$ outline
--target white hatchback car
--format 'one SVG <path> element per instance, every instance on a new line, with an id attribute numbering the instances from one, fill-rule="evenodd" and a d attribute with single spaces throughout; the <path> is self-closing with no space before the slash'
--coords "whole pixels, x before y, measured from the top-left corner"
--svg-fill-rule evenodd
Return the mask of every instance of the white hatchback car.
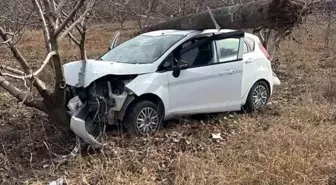
<path id="1" fill-rule="evenodd" d="M 71 116 L 71 129 L 81 138 L 92 145 L 99 147 L 100 143 L 96 139 L 99 133 L 101 123 L 110 125 L 122 123 L 132 132 L 138 135 L 146 135 L 158 131 L 163 121 L 178 116 L 197 114 L 244 110 L 248 112 L 262 108 L 267 104 L 269 98 L 272 94 L 274 85 L 280 85 L 280 81 L 272 70 L 269 54 L 262 45 L 258 37 L 242 31 L 230 30 L 207 30 L 203 31 L 191 30 L 162 30 L 142 34 L 123 43 L 111 49 L 96 60 L 78 61 L 68 63 L 64 65 L 64 70 L 68 93 L 68 109 Z"/>

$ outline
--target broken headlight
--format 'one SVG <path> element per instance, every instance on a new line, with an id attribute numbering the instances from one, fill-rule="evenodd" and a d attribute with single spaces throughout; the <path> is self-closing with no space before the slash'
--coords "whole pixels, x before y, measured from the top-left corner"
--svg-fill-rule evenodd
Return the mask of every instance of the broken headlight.
<path id="1" fill-rule="evenodd" d="M 70 99 L 70 100 L 67 105 L 67 106 L 70 111 L 72 115 L 76 115 L 80 109 L 83 105 L 83 103 L 80 99 L 79 96 L 75 96 L 74 98 Z"/>

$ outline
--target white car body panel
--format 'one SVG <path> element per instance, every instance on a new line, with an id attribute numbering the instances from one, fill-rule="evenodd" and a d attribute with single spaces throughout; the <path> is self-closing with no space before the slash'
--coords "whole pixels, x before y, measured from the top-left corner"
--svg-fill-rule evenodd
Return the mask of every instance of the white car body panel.
<path id="1" fill-rule="evenodd" d="M 150 94 L 158 97 L 162 102 L 164 109 L 164 119 L 166 120 L 176 116 L 204 113 L 235 111 L 241 110 L 241 108 L 246 102 L 250 90 L 255 83 L 260 80 L 265 80 L 270 86 L 270 93 L 272 94 L 274 85 L 280 85 L 280 81 L 273 72 L 270 62 L 259 47 L 260 40 L 257 36 L 247 33 L 243 34 L 247 37 L 253 40 L 255 44 L 254 50 L 244 54 L 244 38 L 240 38 L 239 50 L 238 56 L 230 57 L 231 55 L 218 59 L 217 55 L 217 48 L 215 42 L 211 40 L 215 63 L 202 66 L 194 66 L 181 70 L 180 74 L 177 78 L 173 76 L 173 70 L 161 71 L 157 71 L 162 62 L 179 46 L 190 39 L 199 36 L 208 36 L 221 34 L 236 31 L 227 29 L 218 31 L 214 29 L 210 29 L 202 32 L 194 30 L 186 30 L 182 31 L 174 30 L 163 30 L 146 33 L 142 35 L 156 36 L 165 35 L 181 35 L 185 37 L 173 45 L 156 60 L 152 63 L 144 64 L 130 64 L 111 61 L 90 60 L 84 61 L 76 61 L 63 65 L 66 84 L 73 87 L 82 87 L 87 88 L 95 81 L 103 77 L 110 75 L 137 75 L 134 79 L 124 81 L 126 89 L 121 96 L 112 93 L 110 81 L 107 89 L 109 89 L 109 98 L 113 99 L 117 102 L 111 110 L 117 112 L 125 109 L 130 104 L 124 103 L 129 96 L 134 101 L 134 96 L 139 97 Z M 102 144 L 95 140 L 86 130 L 84 118 L 78 118 L 73 114 L 71 121 L 71 128 L 76 135 L 97 148 Z M 110 49 L 114 49 L 118 37 L 116 36 Z M 218 64 L 218 60 L 222 62 Z"/>
<path id="2" fill-rule="evenodd" d="M 67 84 L 71 86 L 78 87 L 87 87 L 94 81 L 98 79 L 107 75 L 124 75 L 141 74 L 150 73 L 156 70 L 155 65 L 151 64 L 131 64 L 103 61 L 88 60 L 86 61 L 77 61 L 65 64 L 64 67 L 64 74 Z M 82 73 L 85 74 L 84 77 L 80 74 Z M 83 81 L 79 80 L 83 77 Z"/>
<path id="3" fill-rule="evenodd" d="M 205 113 L 240 110 L 241 105 L 245 104 L 249 91 L 255 82 L 262 79 L 268 81 L 272 93 L 273 85 L 280 85 L 278 77 L 274 77 L 270 62 L 266 58 L 258 46 L 259 40 L 257 36 L 251 34 L 245 33 L 245 36 L 251 38 L 256 41 L 255 51 L 243 54 L 242 61 L 225 63 L 212 65 L 196 68 L 192 68 L 181 71 L 181 77 L 174 78 L 171 71 L 163 73 L 156 72 L 157 68 L 168 55 L 177 47 L 189 39 L 199 35 L 226 33 L 234 31 L 226 29 L 219 32 L 213 28 L 202 32 L 191 30 L 184 31 L 170 30 L 156 31 L 143 34 L 150 35 L 174 34 L 185 35 L 185 38 L 179 41 L 169 49 L 157 60 L 153 63 L 147 64 L 131 64 L 106 61 L 92 60 L 71 62 L 64 65 L 64 72 L 66 83 L 71 86 L 78 87 L 87 87 L 94 81 L 107 75 L 139 75 L 125 86 L 138 96 L 146 94 L 153 94 L 159 97 L 163 102 L 165 109 L 165 116 L 179 115 L 199 113 Z M 243 44 L 240 44 L 240 51 L 243 51 Z M 246 62 L 251 59 L 253 62 Z M 229 73 L 234 70 L 234 74 Z M 187 94 L 188 98 L 183 97 Z"/>
<path id="4" fill-rule="evenodd" d="M 94 81 L 98 79 L 107 75 L 128 75 L 135 74 L 133 75 L 141 74 L 152 73 L 156 71 L 158 67 L 161 63 L 175 48 L 188 39 L 193 37 L 199 33 L 198 31 L 190 30 L 181 31 L 171 30 L 164 30 L 162 31 L 156 31 L 143 34 L 146 35 L 153 35 L 151 36 L 166 34 L 173 34 L 184 35 L 185 37 L 174 45 L 163 54 L 158 60 L 153 63 L 145 64 L 133 64 L 121 63 L 110 61 L 89 60 L 85 61 L 76 61 L 68 63 L 63 65 L 64 71 L 65 80 L 68 85 L 76 87 L 87 87 Z M 82 73 L 82 72 L 85 72 L 84 78 Z"/>
<path id="5" fill-rule="evenodd" d="M 172 114 L 183 115 L 203 113 L 205 111 L 209 113 L 216 112 L 231 111 L 240 109 L 240 98 L 242 74 L 241 68 L 238 63 L 229 63 L 225 64 L 212 65 L 198 68 L 185 69 L 178 78 L 173 77 L 171 73 L 169 76 L 169 89 L 171 112 Z M 230 72 L 235 69 L 234 73 Z"/>
<path id="6" fill-rule="evenodd" d="M 136 94 L 138 96 L 140 96 L 146 94 L 153 94 L 159 97 L 162 101 L 164 105 L 166 115 L 170 113 L 170 104 L 168 88 L 168 73 L 150 73 L 148 74 L 140 75 L 137 77 L 131 82 L 126 85 L 126 87 Z"/>
<path id="7" fill-rule="evenodd" d="M 176 79 L 171 73 L 169 76 L 169 89 L 171 112 L 174 115 L 183 115 L 203 113 L 206 111 L 207 113 L 240 110 L 240 97 L 243 67 L 241 59 L 235 62 L 222 63 L 199 67 L 191 68 L 181 71 L 181 75 Z M 213 46 L 214 55 L 217 56 L 217 52 L 215 47 Z M 237 58 L 242 58 L 242 52 L 240 52 Z M 188 98 L 185 98 L 184 94 L 188 94 Z M 240 51 L 242 51 L 242 43 L 240 46 Z M 216 62 L 218 62 L 217 57 L 215 57 Z"/>

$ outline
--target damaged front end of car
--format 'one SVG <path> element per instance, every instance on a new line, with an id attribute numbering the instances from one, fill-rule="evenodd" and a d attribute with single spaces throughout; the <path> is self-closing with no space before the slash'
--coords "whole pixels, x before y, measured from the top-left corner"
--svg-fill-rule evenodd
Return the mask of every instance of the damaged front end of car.
<path id="1" fill-rule="evenodd" d="M 67 88 L 67 108 L 68 112 L 71 117 L 70 126 L 71 130 L 80 138 L 94 148 L 101 148 L 105 144 L 100 141 L 105 131 L 105 125 L 115 125 L 121 122 L 128 106 L 134 99 L 134 94 L 126 86 L 126 84 L 133 80 L 137 75 L 107 75 L 94 81 L 87 87 L 83 86 L 79 87 L 68 85 Z"/>

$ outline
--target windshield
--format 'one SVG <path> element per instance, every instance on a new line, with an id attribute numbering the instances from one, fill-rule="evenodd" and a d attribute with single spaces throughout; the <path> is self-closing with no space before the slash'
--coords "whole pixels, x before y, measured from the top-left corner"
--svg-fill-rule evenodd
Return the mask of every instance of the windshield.
<path id="1" fill-rule="evenodd" d="M 106 61 L 111 61 L 125 63 L 137 64 L 141 64 L 152 63 L 160 57 L 171 47 L 177 42 L 185 36 L 181 35 L 166 35 L 154 36 L 144 35 L 140 35 L 123 43 L 108 52 L 101 57 L 101 60 Z"/>

